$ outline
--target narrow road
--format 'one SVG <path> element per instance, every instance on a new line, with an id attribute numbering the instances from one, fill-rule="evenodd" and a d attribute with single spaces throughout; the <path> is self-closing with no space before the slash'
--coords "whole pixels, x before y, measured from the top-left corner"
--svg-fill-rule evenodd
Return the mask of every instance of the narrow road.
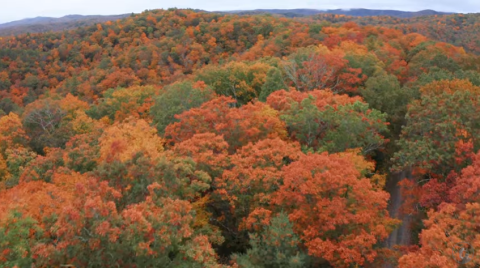
<path id="1" fill-rule="evenodd" d="M 397 245 L 409 245 L 411 242 L 411 235 L 409 226 L 411 221 L 411 216 L 407 215 L 403 215 L 400 210 L 403 200 L 401 187 L 397 184 L 405 178 L 410 179 L 412 178 L 410 170 L 405 170 L 401 172 L 396 174 L 391 174 L 391 176 L 387 182 L 386 187 L 386 191 L 390 193 L 390 202 L 388 206 L 388 210 L 391 217 L 402 220 L 402 224 L 395 230 L 391 233 L 389 237 L 386 241 L 386 245 L 388 248 L 392 248 Z M 388 265 L 384 268 L 393 268 L 393 266 Z"/>

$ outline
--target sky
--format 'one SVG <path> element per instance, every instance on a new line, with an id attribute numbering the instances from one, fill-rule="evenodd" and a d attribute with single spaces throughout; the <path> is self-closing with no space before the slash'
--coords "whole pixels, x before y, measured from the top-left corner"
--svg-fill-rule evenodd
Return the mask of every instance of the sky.
<path id="1" fill-rule="evenodd" d="M 390 9 L 408 11 L 416 11 L 426 9 L 430 9 L 441 11 L 468 13 L 480 12 L 480 0 L 0 0 L 0 23 L 40 16 L 49 17 L 60 17 L 71 14 L 90 15 L 110 15 L 130 13 L 138 13 L 148 9 L 154 9 L 175 7 L 180 8 L 193 8 L 211 11 L 228 10 L 244 10 L 269 8 L 282 9 L 304 8 L 319 9 L 335 9 L 340 8 L 344 9 L 355 8 L 384 9 Z"/>

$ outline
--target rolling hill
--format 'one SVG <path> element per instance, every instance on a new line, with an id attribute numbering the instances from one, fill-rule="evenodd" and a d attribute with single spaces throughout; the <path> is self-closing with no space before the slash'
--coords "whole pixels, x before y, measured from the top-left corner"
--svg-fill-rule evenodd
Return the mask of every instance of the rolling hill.
<path id="1" fill-rule="evenodd" d="M 0 24 L 0 36 L 6 36 L 27 33 L 39 33 L 53 31 L 57 31 L 68 30 L 84 26 L 88 26 L 96 23 L 100 23 L 125 18 L 131 14 L 123 14 L 121 15 L 110 15 L 106 16 L 96 15 L 68 15 L 60 18 L 46 17 L 39 17 L 31 18 Z"/>
<path id="2" fill-rule="evenodd" d="M 0 24 L 0 36 L 5 36 L 29 33 L 40 33 L 52 31 L 57 31 L 70 30 L 75 28 L 125 18 L 131 14 L 122 14 L 120 15 L 110 15 L 106 16 L 96 15 L 68 15 L 60 18 L 46 17 L 39 17 L 31 18 Z M 399 18 L 411 18 L 423 16 L 454 14 L 450 13 L 439 12 L 432 10 L 424 10 L 415 12 L 392 10 L 353 9 L 340 9 L 328 10 L 306 9 L 259 9 L 255 10 L 212 11 L 213 13 L 247 15 L 260 14 L 272 14 L 291 18 L 296 17 L 303 17 L 321 14 L 332 14 L 359 17 L 376 16 L 389 16 Z"/>
<path id="3" fill-rule="evenodd" d="M 253 14 L 276 14 L 288 17 L 299 17 L 315 15 L 320 14 L 333 14 L 351 16 L 361 17 L 370 16 L 387 16 L 403 18 L 409 18 L 422 16 L 437 15 L 441 15 L 454 14 L 452 13 L 440 12 L 432 10 L 423 10 L 415 12 L 406 11 L 390 10 L 357 9 L 338 9 L 328 10 L 306 9 L 258 9 L 256 10 L 247 10 L 229 11 L 225 11 L 225 13 L 232 13 L 244 15 Z"/>

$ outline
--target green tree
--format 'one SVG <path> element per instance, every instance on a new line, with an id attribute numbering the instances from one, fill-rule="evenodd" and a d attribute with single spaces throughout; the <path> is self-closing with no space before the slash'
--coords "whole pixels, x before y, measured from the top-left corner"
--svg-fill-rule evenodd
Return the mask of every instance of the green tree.
<path id="1" fill-rule="evenodd" d="M 381 134 L 389 132 L 386 121 L 387 115 L 380 112 L 374 109 L 370 109 L 367 103 L 357 102 L 357 103 L 341 106 L 336 109 L 329 107 L 321 113 L 321 117 L 327 128 L 321 143 L 320 151 L 327 151 L 332 153 L 337 152 L 342 152 L 352 148 L 362 148 L 362 153 L 366 155 L 372 153 L 376 150 L 382 148 L 386 141 Z"/>
<path id="2" fill-rule="evenodd" d="M 150 113 L 153 118 L 153 121 L 157 129 L 159 134 L 163 135 L 168 124 L 180 121 L 174 117 L 192 108 L 198 107 L 204 103 L 214 98 L 214 92 L 202 82 L 193 83 L 189 81 L 184 81 L 175 83 L 165 88 L 165 92 L 156 97 L 154 105 L 150 108 Z"/>
<path id="3" fill-rule="evenodd" d="M 410 88 L 406 87 L 402 88 L 396 76 L 384 72 L 375 76 L 369 78 L 366 83 L 365 88 L 360 89 L 360 92 L 365 101 L 373 108 L 387 114 L 389 121 L 392 125 L 393 130 L 395 133 L 399 133 L 402 126 L 409 101 L 414 97 Z"/>
<path id="4" fill-rule="evenodd" d="M 387 115 L 373 109 L 369 109 L 369 105 L 358 101 L 352 104 L 342 105 L 335 108 L 331 106 L 326 106 L 324 110 L 319 110 L 315 105 L 315 99 L 311 97 L 304 99 L 300 105 L 292 101 L 291 108 L 284 113 L 281 117 L 286 123 L 291 135 L 303 145 L 321 151 L 327 151 L 331 153 L 340 152 L 353 148 L 362 148 L 364 154 L 371 154 L 375 150 L 380 148 L 384 145 L 385 140 L 381 133 L 387 133 L 388 129 L 386 121 Z"/>
<path id="5" fill-rule="evenodd" d="M 379 60 L 375 54 L 371 53 L 364 54 L 360 53 L 350 53 L 345 56 L 345 58 L 349 61 L 348 65 L 352 68 L 359 68 L 362 70 L 362 74 L 364 74 L 368 77 L 371 77 L 375 75 L 383 69 L 383 63 Z"/>
<path id="6" fill-rule="evenodd" d="M 267 73 L 266 81 L 265 82 L 262 86 L 261 91 L 259 96 L 259 100 L 265 102 L 267 98 L 272 92 L 283 89 L 288 91 L 288 88 L 284 82 L 282 74 L 279 68 L 271 68 Z"/>
<path id="7" fill-rule="evenodd" d="M 29 217 L 24 217 L 20 212 L 12 211 L 5 220 L 0 227 L 0 261 L 1 259 L 0 267 L 31 267 L 34 263 L 34 258 L 32 253 L 32 249 L 35 245 L 35 243 L 41 242 L 44 232 L 38 225 L 37 221 Z"/>
<path id="8" fill-rule="evenodd" d="M 0 90 L 8 90 L 12 84 L 11 84 L 8 73 L 4 71 L 2 72 L 0 72 Z"/>
<path id="9" fill-rule="evenodd" d="M 243 62 L 231 62 L 226 65 L 221 67 L 215 66 L 208 66 L 196 75 L 195 80 L 199 81 L 203 81 L 213 89 L 217 94 L 227 96 L 233 97 L 238 105 L 242 105 L 247 103 L 260 95 L 263 86 L 266 81 L 267 72 L 272 68 L 266 63 L 257 62 L 252 64 Z"/>
<path id="10" fill-rule="evenodd" d="M 3 111 L 4 114 L 8 114 L 11 112 L 18 112 L 21 108 L 9 98 L 2 98 L 0 101 L 0 111 Z"/>
<path id="11" fill-rule="evenodd" d="M 406 117 L 406 125 L 402 131 L 401 138 L 397 143 L 401 150 L 395 154 L 393 159 L 396 163 L 393 169 L 400 169 L 408 167 L 420 168 L 428 172 L 445 175 L 452 170 L 457 170 L 463 166 L 455 160 L 456 144 L 472 142 L 473 150 L 477 151 L 480 147 L 480 109 L 479 100 L 480 88 L 472 85 L 468 80 L 444 80 L 429 84 L 421 89 L 422 95 L 420 99 L 413 102 L 409 107 Z"/>
<path id="12" fill-rule="evenodd" d="M 256 226 L 260 231 L 249 233 L 250 240 L 249 243 L 251 248 L 244 254 L 234 254 L 233 258 L 240 268 L 295 268 L 306 267 L 309 257 L 299 246 L 301 241 L 298 235 L 293 232 L 293 224 L 290 222 L 286 213 L 280 213 L 271 219 L 269 224 L 257 223 L 261 226 Z"/>
<path id="13" fill-rule="evenodd" d="M 290 110 L 285 114 L 280 117 L 286 122 L 286 123 L 290 133 L 298 140 L 304 145 L 310 147 L 314 147 L 319 142 L 320 136 L 325 130 L 326 126 L 324 126 L 321 120 L 321 113 L 315 104 L 315 100 L 311 95 L 305 99 L 299 104 L 295 102 L 292 102 Z"/>

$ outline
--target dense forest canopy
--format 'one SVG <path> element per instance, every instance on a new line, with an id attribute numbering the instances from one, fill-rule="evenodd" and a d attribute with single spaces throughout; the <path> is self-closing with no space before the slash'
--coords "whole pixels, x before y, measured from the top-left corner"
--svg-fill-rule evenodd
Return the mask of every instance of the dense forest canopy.
<path id="1" fill-rule="evenodd" d="M 123 19 L 61 32 L 0 37 L 0 267 L 383 267 L 477 267 L 480 263 L 479 225 L 480 195 L 480 58 L 471 52 L 480 52 L 473 35 L 470 42 L 449 40 L 450 33 L 432 30 L 444 39 L 422 31 L 381 17 L 355 18 L 327 15 L 296 19 L 267 15 L 226 15 L 188 10 L 151 10 Z M 392 213 L 390 206 L 402 199 L 401 214 L 411 217 L 408 243 L 394 246 L 385 242 L 402 223 L 402 217 Z M 400 174 L 406 174 L 395 187 L 401 187 L 401 197 L 385 186 Z M 431 16 L 412 19 L 434 25 L 440 18 Z M 454 15 L 460 20 L 474 15 Z"/>
<path id="2" fill-rule="evenodd" d="M 321 14 L 301 19 L 307 21 L 328 21 L 332 23 L 343 23 L 352 21 L 365 26 L 369 25 L 386 27 L 399 30 L 405 34 L 410 33 L 419 33 L 433 40 L 449 43 L 458 46 L 464 47 L 467 51 L 478 54 L 480 53 L 480 39 L 479 35 L 480 19 L 480 13 L 474 13 L 464 14 L 461 13 L 457 14 L 426 16 L 417 16 L 409 18 L 401 18 L 393 16 L 375 16 L 363 17 L 343 15 L 325 14 Z"/>

